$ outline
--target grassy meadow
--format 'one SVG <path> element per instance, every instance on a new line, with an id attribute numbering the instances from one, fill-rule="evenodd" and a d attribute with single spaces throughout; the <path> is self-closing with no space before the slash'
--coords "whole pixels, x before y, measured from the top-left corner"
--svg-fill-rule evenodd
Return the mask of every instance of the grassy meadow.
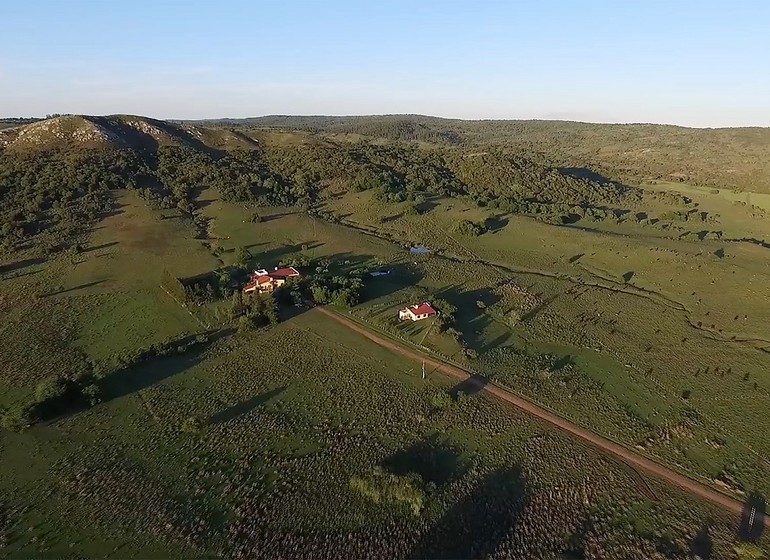
<path id="1" fill-rule="evenodd" d="M 237 291 L 202 301 L 181 299 L 163 282 L 166 275 L 184 281 L 236 270 L 241 272 L 295 262 L 304 276 L 350 277 L 360 270 L 389 270 L 388 276 L 364 276 L 361 302 L 329 307 L 384 336 L 479 373 L 589 429 L 751 504 L 770 494 L 770 421 L 765 413 L 770 405 L 770 306 L 766 300 L 768 226 L 760 198 L 746 205 L 748 195 L 674 183 L 647 184 L 628 198 L 628 208 L 600 219 L 561 220 L 497 208 L 450 190 L 396 201 L 332 178 L 316 196 L 278 204 L 291 188 L 280 184 L 268 204 L 234 199 L 218 187 L 183 188 L 184 204 L 165 204 L 163 197 L 139 189 L 115 190 L 73 250 L 40 251 L 22 240 L 0 259 L 0 410 L 43 395 L 52 376 L 76 380 L 87 373 L 99 395 L 86 405 L 60 408 L 31 425 L 0 428 L 0 556 L 12 558 L 150 557 L 615 558 L 733 558 L 769 547 L 766 534 L 741 535 L 742 520 L 639 473 L 515 410 L 433 372 L 421 379 L 421 364 L 384 349 L 299 301 L 281 304 L 279 322 L 245 328 L 232 309 L 246 305 Z M 307 135 L 263 131 L 250 137 L 209 130 L 210 141 L 295 150 L 309 142 Z M 398 309 L 422 301 L 436 302 L 443 314 L 417 323 L 397 321 Z M 410 247 L 428 247 L 429 253 L 413 254 Z M 330 150 L 330 139 L 313 143 Z"/>

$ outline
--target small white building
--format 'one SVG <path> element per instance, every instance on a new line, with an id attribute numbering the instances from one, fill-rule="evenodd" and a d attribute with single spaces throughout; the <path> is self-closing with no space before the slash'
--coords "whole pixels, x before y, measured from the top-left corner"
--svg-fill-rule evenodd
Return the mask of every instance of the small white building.
<path id="1" fill-rule="evenodd" d="M 399 320 L 407 320 L 416 321 L 428 318 L 437 315 L 438 311 L 427 302 L 423 303 L 409 306 L 399 311 Z"/>

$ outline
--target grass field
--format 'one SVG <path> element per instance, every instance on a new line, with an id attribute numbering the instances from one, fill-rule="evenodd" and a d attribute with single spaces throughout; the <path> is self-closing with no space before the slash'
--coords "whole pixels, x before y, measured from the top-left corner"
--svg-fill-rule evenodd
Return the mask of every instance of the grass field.
<path id="1" fill-rule="evenodd" d="M 667 557 L 702 556 L 706 541 L 714 558 L 732 558 L 739 520 L 659 484 L 498 403 L 478 395 L 464 395 L 438 374 L 420 379 L 420 364 L 388 352 L 311 310 L 295 309 L 279 325 L 236 333 L 215 306 L 183 305 L 159 286 L 163 269 L 182 279 L 235 264 L 239 248 L 248 248 L 252 266 L 270 267 L 301 254 L 342 274 L 364 263 L 391 269 L 391 275 L 366 280 L 365 302 L 351 309 L 351 317 L 396 338 L 448 357 L 590 428 L 741 497 L 770 492 L 767 407 L 770 403 L 770 379 L 765 328 L 770 312 L 762 291 L 768 271 L 762 245 L 730 239 L 762 235 L 767 227 L 743 206 L 719 206 L 721 240 L 631 223 L 601 223 L 591 228 L 559 226 L 520 216 L 498 215 L 456 199 L 432 198 L 429 211 L 414 215 L 372 199 L 366 191 L 326 199 L 322 208 L 340 217 L 337 224 L 291 208 L 249 208 L 224 201 L 206 189 L 197 197 L 198 213 L 209 221 L 203 238 L 177 212 L 152 210 L 131 193 L 121 196 L 117 211 L 99 222 L 79 254 L 21 258 L 0 264 L 0 330 L 6 343 L 0 356 L 0 407 L 35 393 L 37 383 L 53 374 L 73 374 L 96 363 L 101 374 L 102 402 L 21 431 L 1 431 L 0 553 L 9 557 L 252 557 L 254 550 L 308 557 L 356 557 L 375 551 L 382 557 Z M 437 297 L 456 307 L 452 335 L 434 320 L 407 324 L 394 319 L 400 306 Z M 217 334 L 195 348 L 134 363 L 125 358 L 158 343 L 181 340 L 215 329 Z M 494 229 L 476 238 L 457 234 L 456 222 L 494 217 Z M 429 246 L 431 254 L 412 255 L 408 246 Z"/>

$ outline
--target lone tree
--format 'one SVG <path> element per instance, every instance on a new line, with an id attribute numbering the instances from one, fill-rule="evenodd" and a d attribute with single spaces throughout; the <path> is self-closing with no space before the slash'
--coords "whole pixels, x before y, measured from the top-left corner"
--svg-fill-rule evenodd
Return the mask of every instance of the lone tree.
<path id="1" fill-rule="evenodd" d="M 251 259 L 252 255 L 246 247 L 240 246 L 236 251 L 235 256 L 235 260 L 237 265 L 243 268 L 247 268 Z"/>

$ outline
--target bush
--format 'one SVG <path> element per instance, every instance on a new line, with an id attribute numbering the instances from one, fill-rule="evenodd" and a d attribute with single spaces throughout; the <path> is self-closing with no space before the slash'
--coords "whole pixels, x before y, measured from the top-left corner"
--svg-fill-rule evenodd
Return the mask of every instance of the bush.
<path id="1" fill-rule="evenodd" d="M 35 389 L 35 399 L 37 403 L 42 403 L 62 397 L 66 392 L 66 385 L 65 380 L 58 376 L 52 376 L 44 379 L 38 383 Z"/>
<path id="2" fill-rule="evenodd" d="M 405 207 L 404 211 L 404 215 L 410 216 L 419 215 L 420 213 L 419 207 L 415 204 L 409 204 Z"/>
<path id="3" fill-rule="evenodd" d="M 19 404 L 16 404 L 9 409 L 4 411 L 0 416 L 0 427 L 13 431 L 20 431 L 32 423 L 31 412 L 30 407 Z"/>
<path id="4" fill-rule="evenodd" d="M 461 220 L 458 224 L 456 228 L 458 233 L 462 235 L 471 236 L 478 236 L 486 232 L 487 228 L 485 224 L 478 222 L 473 222 L 469 220 Z"/>
<path id="5" fill-rule="evenodd" d="M 84 387 L 82 392 L 84 396 L 88 399 L 90 405 L 94 406 L 102 401 L 100 397 L 101 391 L 98 385 L 92 383 Z"/>
<path id="6" fill-rule="evenodd" d="M 450 395 L 446 391 L 441 391 L 433 394 L 430 399 L 431 407 L 436 411 L 440 411 L 444 410 L 450 406 L 453 402 Z"/>
<path id="7" fill-rule="evenodd" d="M 199 418 L 195 416 L 191 416 L 184 420 L 181 427 L 181 431 L 185 433 L 198 433 L 202 428 L 202 422 Z"/>
<path id="8" fill-rule="evenodd" d="M 409 507 L 414 515 L 419 515 L 424 505 L 424 494 L 420 477 L 416 475 L 401 476 L 379 473 L 365 478 L 354 475 L 350 480 L 349 487 L 355 492 L 375 503 L 405 504 Z"/>

